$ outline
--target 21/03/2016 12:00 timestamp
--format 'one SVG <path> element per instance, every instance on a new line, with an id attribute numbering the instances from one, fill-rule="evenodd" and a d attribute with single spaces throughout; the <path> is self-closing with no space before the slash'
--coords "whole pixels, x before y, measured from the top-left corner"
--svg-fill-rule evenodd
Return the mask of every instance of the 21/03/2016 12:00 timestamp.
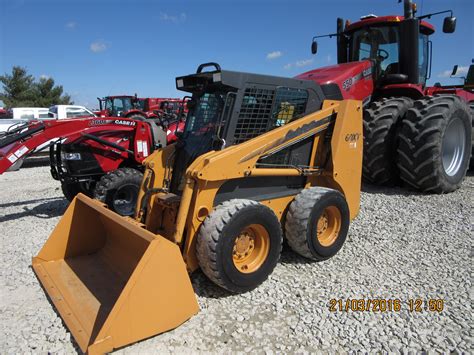
<path id="1" fill-rule="evenodd" d="M 442 312 L 444 308 L 444 299 L 426 299 L 417 298 L 413 299 L 408 299 L 406 302 L 399 299 L 331 299 L 329 302 L 329 310 L 332 312 L 342 311 L 349 312 L 399 312 L 404 308 L 408 309 L 409 312 Z"/>

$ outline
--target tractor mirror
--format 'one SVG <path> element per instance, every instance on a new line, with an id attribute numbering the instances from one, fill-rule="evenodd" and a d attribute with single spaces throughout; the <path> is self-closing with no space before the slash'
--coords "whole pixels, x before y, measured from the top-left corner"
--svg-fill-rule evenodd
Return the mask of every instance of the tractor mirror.
<path id="1" fill-rule="evenodd" d="M 455 31 L 456 25 L 456 17 L 445 17 L 443 24 L 443 32 L 446 33 L 452 33 Z"/>
<path id="2" fill-rule="evenodd" d="M 451 76 L 455 76 L 457 72 L 458 68 L 458 65 L 456 65 L 458 64 L 454 65 L 451 75 Z"/>
<path id="3" fill-rule="evenodd" d="M 312 54 L 316 54 L 317 52 L 318 46 L 316 41 L 313 41 L 311 46 L 311 50 Z"/>

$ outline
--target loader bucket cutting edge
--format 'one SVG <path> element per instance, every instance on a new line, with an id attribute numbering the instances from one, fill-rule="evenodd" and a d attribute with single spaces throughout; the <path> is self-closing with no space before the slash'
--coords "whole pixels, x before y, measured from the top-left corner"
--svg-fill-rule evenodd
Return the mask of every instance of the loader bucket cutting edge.
<path id="1" fill-rule="evenodd" d="M 181 324 L 198 312 L 199 308 L 179 247 L 162 236 L 153 234 L 134 221 L 120 216 L 109 210 L 99 202 L 79 194 L 73 201 L 37 256 L 33 258 L 32 266 L 43 287 L 76 340 L 82 351 L 90 353 L 103 353 L 174 328 Z"/>

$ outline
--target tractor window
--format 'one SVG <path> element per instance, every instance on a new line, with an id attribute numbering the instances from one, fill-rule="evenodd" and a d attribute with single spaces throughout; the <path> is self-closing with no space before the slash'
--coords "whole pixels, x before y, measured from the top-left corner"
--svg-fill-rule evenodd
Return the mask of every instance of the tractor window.
<path id="1" fill-rule="evenodd" d="M 398 73 L 399 49 L 399 35 L 398 28 L 394 26 L 380 26 L 378 27 L 369 27 L 358 30 L 352 33 L 350 41 L 350 55 L 351 61 L 358 61 L 366 59 L 370 59 L 375 60 L 379 68 L 381 76 L 385 73 Z"/>
<path id="2" fill-rule="evenodd" d="M 224 105 L 225 95 L 223 94 L 211 93 L 205 93 L 198 98 L 194 107 L 190 110 L 186 120 L 185 133 L 187 135 L 191 134 L 195 136 L 202 135 L 215 130 L 217 127 L 218 121 Z"/>
<path id="3" fill-rule="evenodd" d="M 428 36 L 420 33 L 419 38 L 419 82 L 424 84 L 426 82 L 428 74 L 428 64 L 429 60 L 428 47 Z"/>

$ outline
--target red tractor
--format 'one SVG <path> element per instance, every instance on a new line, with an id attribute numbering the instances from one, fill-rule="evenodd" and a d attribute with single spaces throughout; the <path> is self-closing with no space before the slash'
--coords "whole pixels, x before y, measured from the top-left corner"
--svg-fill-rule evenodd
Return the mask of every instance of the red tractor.
<path id="1" fill-rule="evenodd" d="M 91 118 L 56 120 L 33 121 L 20 125 L 0 134 L 0 174 L 11 169 L 38 147 L 51 140 L 56 140 L 56 144 L 52 145 L 50 149 L 51 173 L 54 178 L 60 181 L 64 195 L 71 201 L 78 192 L 92 196 L 108 204 L 111 209 L 122 215 L 133 215 L 138 192 L 142 179 L 142 161 L 156 149 L 166 145 L 167 138 L 160 121 L 150 120 L 143 121 L 126 118 Z"/>
<path id="2" fill-rule="evenodd" d="M 172 143 L 178 139 L 173 133 L 183 131 L 187 110 L 185 100 L 177 98 L 138 98 L 136 94 L 133 96 L 125 95 L 113 96 L 109 96 L 102 98 L 98 98 L 100 110 L 95 112 L 99 117 L 125 117 L 138 120 L 153 119 L 160 119 L 166 127 L 163 127 L 170 133 L 168 136 L 168 143 Z"/>
<path id="3" fill-rule="evenodd" d="M 301 74 L 296 78 L 315 81 L 321 85 L 326 96 L 337 100 L 350 98 L 362 100 L 364 104 L 364 150 L 363 177 L 366 182 L 382 185 L 393 185 L 403 182 L 421 191 L 440 193 L 447 193 L 459 188 L 468 168 L 472 144 L 472 113 L 468 105 L 473 105 L 474 97 L 473 87 L 427 87 L 426 82 L 431 73 L 431 42 L 429 38 L 436 29 L 423 20 L 442 13 L 451 13 L 444 19 L 443 32 L 452 34 L 455 30 L 456 20 L 450 10 L 416 17 L 416 5 L 410 0 L 404 0 L 404 16 L 366 16 L 351 24 L 339 18 L 337 22 L 337 33 L 314 37 L 311 48 L 314 55 L 317 51 L 316 37 L 337 37 L 337 65 L 314 70 Z"/>
<path id="4" fill-rule="evenodd" d="M 137 95 L 133 96 L 125 95 L 120 95 L 116 96 L 109 96 L 102 98 L 98 98 L 100 110 L 95 112 L 99 117 L 125 117 L 137 119 L 156 118 L 163 113 L 178 113 L 183 101 L 178 98 L 138 98 Z"/>

